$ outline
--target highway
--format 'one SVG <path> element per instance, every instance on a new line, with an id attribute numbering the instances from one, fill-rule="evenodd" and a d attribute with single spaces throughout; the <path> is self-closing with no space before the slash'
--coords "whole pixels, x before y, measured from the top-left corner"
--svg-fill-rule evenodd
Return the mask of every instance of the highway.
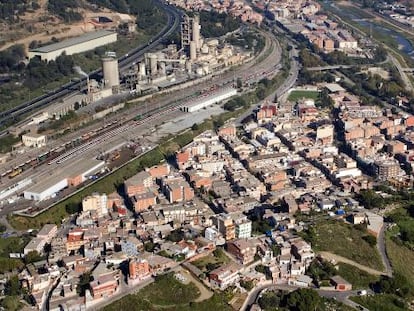
<path id="1" fill-rule="evenodd" d="M 86 83 L 86 76 L 78 81 L 65 84 L 60 88 L 42 96 L 8 110 L 0 112 L 0 125 L 8 121 L 13 120 L 37 109 L 44 107 L 65 97 L 78 93 L 80 88 Z M 155 48 L 163 40 L 175 31 L 180 26 L 180 13 L 175 7 L 167 5 L 160 1 L 156 0 L 159 6 L 161 6 L 166 13 L 168 18 L 167 24 L 166 25 L 159 34 L 158 34 L 147 44 L 142 45 L 132 50 L 126 55 L 119 59 L 119 66 L 121 72 L 126 69 L 143 56 L 143 54 Z M 101 74 L 101 70 L 96 70 L 88 74 L 91 75 L 97 75 Z M 8 131 L 3 131 L 0 135 L 4 135 Z"/>

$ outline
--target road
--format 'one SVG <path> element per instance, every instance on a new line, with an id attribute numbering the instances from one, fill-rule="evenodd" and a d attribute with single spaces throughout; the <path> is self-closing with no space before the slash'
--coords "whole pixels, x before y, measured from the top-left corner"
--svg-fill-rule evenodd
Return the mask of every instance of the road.
<path id="1" fill-rule="evenodd" d="M 321 256 L 321 257 L 328 261 L 332 261 L 345 263 L 353 266 L 357 268 L 370 274 L 380 276 L 380 275 L 384 275 L 384 272 L 365 266 L 347 258 L 329 252 L 323 251 L 322 251 L 317 254 Z"/>
<path id="2" fill-rule="evenodd" d="M 44 107 L 70 95 L 78 93 L 79 88 L 86 83 L 86 78 L 83 78 L 78 81 L 68 83 L 56 90 L 13 108 L 0 113 L 0 125 L 10 120 L 12 120 L 36 109 Z M 166 12 L 168 20 L 166 25 L 159 34 L 158 34 L 151 40 L 149 44 L 142 45 L 132 50 L 125 56 L 119 59 L 119 67 L 121 71 L 127 68 L 143 56 L 143 54 L 155 48 L 163 40 L 175 31 L 179 26 L 180 14 L 175 7 L 166 5 L 162 2 L 157 0 L 156 3 Z M 102 70 L 96 70 L 88 74 L 91 75 L 99 75 Z M 3 131 L 0 135 L 4 135 L 8 131 Z"/>
<path id="3" fill-rule="evenodd" d="M 406 72 L 394 55 L 392 55 L 392 51 L 390 48 L 386 47 L 387 50 L 389 50 L 389 54 L 390 59 L 393 64 L 397 69 L 403 81 L 405 87 L 408 91 L 413 92 L 414 90 L 412 83 Z"/>
<path id="4" fill-rule="evenodd" d="M 292 48 L 289 53 L 290 61 L 290 66 L 289 75 L 287 79 L 275 90 L 262 101 L 257 104 L 253 106 L 239 117 L 237 121 L 237 125 L 240 125 L 242 121 L 250 115 L 251 115 L 258 105 L 261 105 L 267 102 L 272 102 L 277 94 L 279 101 L 283 96 L 283 95 L 287 94 L 288 90 L 293 87 L 297 79 L 299 72 L 300 68 L 300 64 L 296 58 L 298 53 L 296 46 L 292 45 Z"/>
<path id="5" fill-rule="evenodd" d="M 393 273 L 393 270 L 389 259 L 387 255 L 385 241 L 385 231 L 388 225 L 384 224 L 383 225 L 378 235 L 377 240 L 377 248 L 381 257 L 383 264 L 385 268 L 385 272 L 387 276 L 392 277 Z"/>
<path id="6" fill-rule="evenodd" d="M 241 310 L 239 311 L 248 311 L 254 303 L 257 303 L 259 298 L 264 291 L 271 290 L 281 290 L 290 292 L 302 287 L 295 286 L 291 286 L 286 284 L 265 284 L 254 288 L 249 294 Z M 370 311 L 365 308 L 354 302 L 349 299 L 350 296 L 356 296 L 358 291 L 345 291 L 341 292 L 337 291 L 328 291 L 316 289 L 317 293 L 321 296 L 330 299 L 334 299 L 345 304 L 354 308 L 361 310 Z"/>

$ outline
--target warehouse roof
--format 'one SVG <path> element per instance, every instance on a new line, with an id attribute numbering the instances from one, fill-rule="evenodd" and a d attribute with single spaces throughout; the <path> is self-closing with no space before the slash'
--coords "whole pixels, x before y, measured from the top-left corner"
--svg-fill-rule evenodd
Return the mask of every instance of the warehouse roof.
<path id="1" fill-rule="evenodd" d="M 92 159 L 82 159 L 82 161 L 79 161 L 74 163 L 70 165 L 65 169 L 65 173 L 66 173 L 68 177 L 75 177 L 83 174 L 91 170 L 96 170 L 101 167 L 104 166 L 105 162 L 100 160 Z"/>
<path id="2" fill-rule="evenodd" d="M 50 175 L 45 178 L 44 178 L 33 185 L 26 190 L 24 191 L 26 192 L 39 194 L 49 190 L 50 188 L 54 187 L 62 182 L 67 180 L 67 177 L 65 177 L 57 175 Z"/>
<path id="3" fill-rule="evenodd" d="M 56 43 L 48 45 L 38 48 L 30 50 L 32 52 L 48 53 L 51 52 L 59 50 L 78 44 L 110 35 L 115 33 L 116 32 L 105 30 L 101 30 L 94 32 L 90 32 L 80 36 L 68 39 L 61 42 Z"/>

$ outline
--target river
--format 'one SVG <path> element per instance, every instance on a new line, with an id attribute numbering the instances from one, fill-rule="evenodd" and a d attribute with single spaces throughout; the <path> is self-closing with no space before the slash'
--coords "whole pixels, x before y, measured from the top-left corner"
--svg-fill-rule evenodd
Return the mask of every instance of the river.
<path id="1" fill-rule="evenodd" d="M 336 4 L 332 3 L 330 5 L 330 9 L 339 15 L 351 20 L 356 23 L 363 27 L 368 28 L 372 27 L 372 30 L 381 33 L 385 33 L 393 38 L 398 46 L 398 49 L 409 57 L 414 60 L 414 48 L 412 43 L 408 40 L 400 33 L 394 30 L 382 25 L 372 22 L 368 19 L 361 13 L 361 15 L 358 15 L 357 10 L 352 10 L 352 12 L 344 7 L 339 8 Z"/>

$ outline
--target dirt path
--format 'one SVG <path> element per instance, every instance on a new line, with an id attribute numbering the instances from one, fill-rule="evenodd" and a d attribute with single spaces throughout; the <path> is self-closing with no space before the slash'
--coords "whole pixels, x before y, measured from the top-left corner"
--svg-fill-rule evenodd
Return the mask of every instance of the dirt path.
<path id="1" fill-rule="evenodd" d="M 193 277 L 193 275 L 188 271 L 184 269 L 181 269 L 181 270 L 187 279 L 191 282 L 198 288 L 200 292 L 200 296 L 196 299 L 195 298 L 194 302 L 200 302 L 208 299 L 212 297 L 213 295 L 213 293 L 204 286 L 200 281 Z"/>
<path id="2" fill-rule="evenodd" d="M 340 262 L 348 264 L 353 266 L 361 270 L 373 275 L 385 275 L 385 273 L 366 266 L 360 264 L 354 261 L 349 259 L 329 252 L 323 251 L 322 251 L 317 254 L 319 255 L 323 258 L 329 261 L 330 261 L 334 260 L 336 262 Z"/>

